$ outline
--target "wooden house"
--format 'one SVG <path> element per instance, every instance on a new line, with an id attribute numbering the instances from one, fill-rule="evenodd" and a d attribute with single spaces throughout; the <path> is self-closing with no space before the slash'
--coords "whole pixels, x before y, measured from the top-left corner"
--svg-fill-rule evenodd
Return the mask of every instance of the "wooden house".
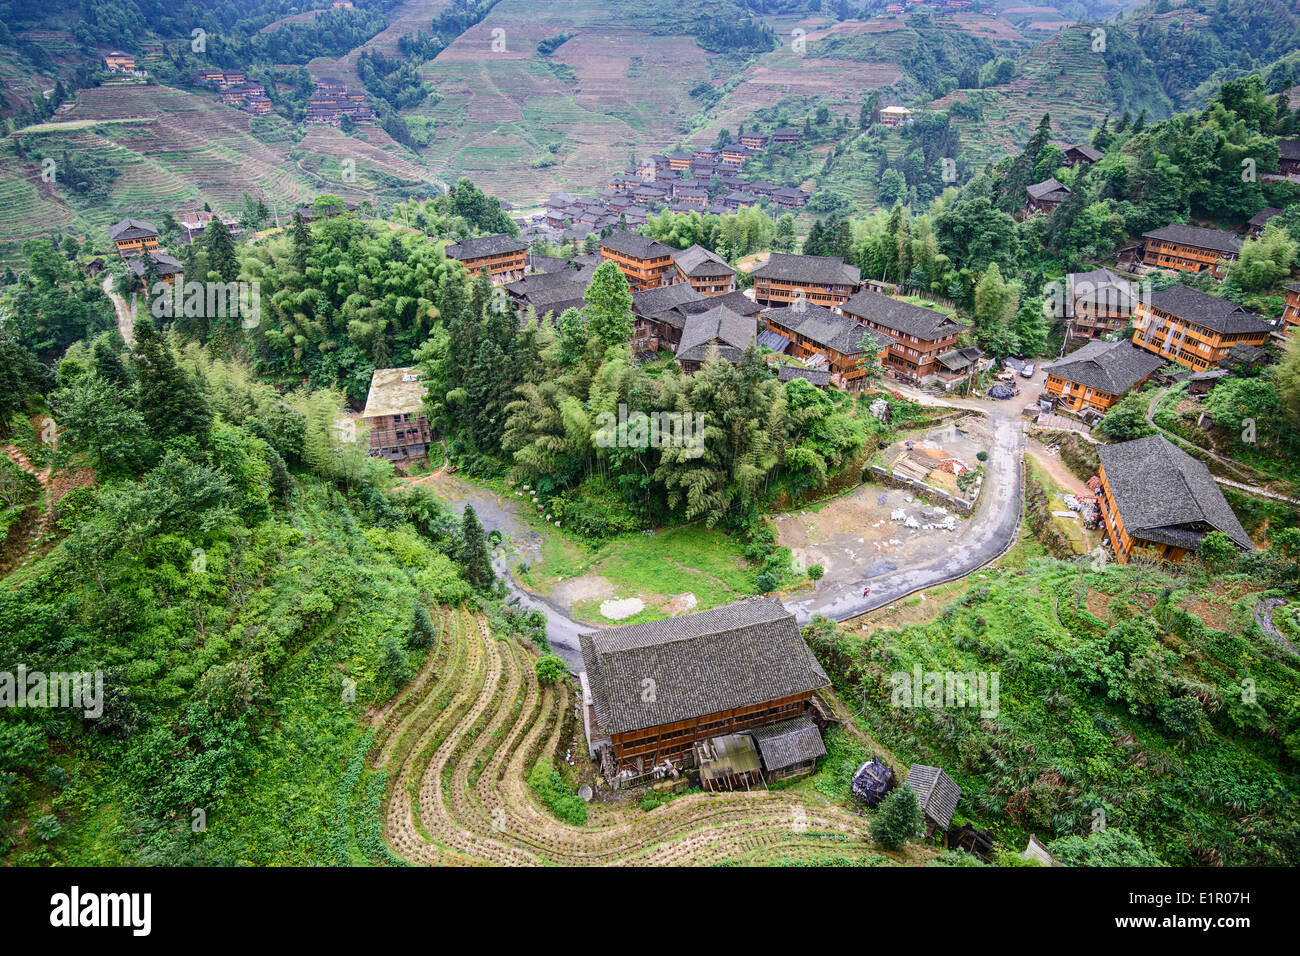
<path id="1" fill-rule="evenodd" d="M 667 157 L 669 169 L 679 172 L 690 169 L 693 157 L 689 153 L 679 151 L 668 155 Z"/>
<path id="2" fill-rule="evenodd" d="M 885 360 L 886 367 L 900 378 L 914 383 L 923 384 L 942 378 L 939 356 L 952 350 L 965 326 L 939 311 L 908 304 L 873 291 L 861 291 L 841 306 L 843 313 L 867 328 L 883 333 L 893 340 Z"/>
<path id="3" fill-rule="evenodd" d="M 374 370 L 365 408 L 362 414 L 364 423 L 369 426 L 369 455 L 402 464 L 426 457 L 432 438 L 432 428 L 422 408 L 426 390 L 421 381 L 421 369 L 410 367 Z"/>
<path id="4" fill-rule="evenodd" d="M 769 135 L 757 132 L 746 132 L 739 136 L 740 144 L 745 147 L 755 150 L 761 150 L 765 149 L 769 141 Z"/>
<path id="5" fill-rule="evenodd" d="M 1213 530 L 1223 533 L 1245 552 L 1255 547 L 1224 497 L 1206 465 L 1182 451 L 1160 435 L 1098 447 L 1101 511 L 1106 532 L 1118 561 L 1125 564 L 1137 555 L 1177 563 L 1199 548 L 1204 536 Z"/>
<path id="6" fill-rule="evenodd" d="M 1124 329 L 1131 318 L 1137 299 L 1137 293 L 1130 280 L 1104 268 L 1082 273 L 1071 273 L 1066 276 L 1063 303 L 1064 316 L 1072 337 L 1095 338 Z"/>
<path id="7" fill-rule="evenodd" d="M 860 282 L 860 272 L 857 267 L 846 265 L 842 258 L 772 253 L 767 260 L 754 268 L 751 272 L 755 302 L 768 307 L 789 305 L 799 300 L 833 309 L 842 306 L 858 289 Z"/>
<path id="8" fill-rule="evenodd" d="M 706 296 L 724 295 L 735 290 L 735 270 L 716 254 L 696 244 L 682 250 L 676 250 L 672 253 L 675 269 L 670 283 L 688 283 L 696 292 Z"/>
<path id="9" fill-rule="evenodd" d="M 467 272 L 474 276 L 486 269 L 493 285 L 501 285 L 523 278 L 525 273 L 528 248 L 527 243 L 507 234 L 499 234 L 464 239 L 460 242 L 446 246 L 443 251 L 446 257 L 460 262 Z"/>
<path id="10" fill-rule="evenodd" d="M 1266 206 L 1257 213 L 1248 221 L 1247 234 L 1249 238 L 1257 238 L 1262 234 L 1268 221 L 1281 214 L 1283 210 L 1274 207 Z"/>
<path id="11" fill-rule="evenodd" d="M 1089 165 L 1102 159 L 1104 154 L 1099 150 L 1089 145 L 1082 144 L 1068 146 L 1064 151 L 1064 157 L 1069 166 L 1078 166 Z"/>
<path id="12" fill-rule="evenodd" d="M 1300 137 L 1290 139 L 1281 139 L 1277 141 L 1280 156 L 1279 163 L 1279 174 L 1286 177 L 1300 176 Z"/>
<path id="13" fill-rule="evenodd" d="M 765 329 L 787 340 L 789 347 L 783 351 L 802 360 L 816 358 L 819 364 L 823 363 L 829 377 L 829 383 L 844 390 L 856 391 L 862 388 L 867 375 L 866 367 L 877 361 L 884 363 L 893 340 L 883 333 L 865 328 L 848 316 L 836 313 L 824 307 L 802 303 L 792 307 L 772 308 L 759 313 Z"/>
<path id="14" fill-rule="evenodd" d="M 1179 285 L 1154 293 L 1135 305 L 1132 343 L 1143 349 L 1194 370 L 1206 370 L 1223 360 L 1234 345 L 1264 346 L 1273 328 L 1247 309 L 1227 299 L 1203 293 L 1186 286 Z"/>
<path id="15" fill-rule="evenodd" d="M 158 249 L 158 231 L 152 222 L 130 218 L 126 218 L 108 228 L 108 232 L 120 255 L 124 258 L 144 252 Z"/>
<path id="16" fill-rule="evenodd" d="M 1300 283 L 1289 283 L 1282 287 L 1287 292 L 1282 318 L 1282 324 L 1278 334 L 1289 340 L 1300 337 Z"/>
<path id="17" fill-rule="evenodd" d="M 792 144 L 800 142 L 801 133 L 797 128 L 787 127 L 774 130 L 772 134 L 772 141 L 775 145 Z"/>
<path id="18" fill-rule="evenodd" d="M 111 52 L 105 56 L 104 60 L 106 69 L 112 72 L 124 72 L 131 73 L 137 70 L 134 55 L 119 50 Z"/>
<path id="19" fill-rule="evenodd" d="M 803 639 L 795 618 L 777 600 L 765 598 L 736 603 L 697 614 L 581 633 L 579 638 L 585 669 L 581 674 L 583 722 L 591 754 L 600 755 L 608 778 L 646 773 L 667 763 L 682 765 L 693 761 L 696 742 L 802 718 L 811 709 L 814 692 L 830 682 Z M 791 749 L 796 755 L 817 749 L 808 739 Z"/>
<path id="20" fill-rule="evenodd" d="M 765 779 L 770 782 L 810 773 L 815 769 L 817 759 L 825 755 L 826 751 L 820 730 L 809 716 L 805 715 L 777 723 L 761 725 L 748 731 L 748 735 L 755 743 L 760 757 Z"/>
<path id="21" fill-rule="evenodd" d="M 1116 342 L 1094 341 L 1046 367 L 1048 375 L 1043 392 L 1061 406 L 1077 412 L 1089 409 L 1104 413 L 1132 388 L 1139 386 L 1152 377 L 1166 363 L 1162 357 L 1138 348 L 1128 340 Z"/>
<path id="22" fill-rule="evenodd" d="M 1025 217 L 1040 212 L 1048 214 L 1054 211 L 1057 206 L 1067 198 L 1071 190 L 1054 178 L 1050 178 L 1042 182 L 1030 185 L 1026 191 L 1026 201 L 1022 211 Z"/>
<path id="23" fill-rule="evenodd" d="M 1241 238 L 1224 230 L 1180 224 L 1170 225 L 1144 233 L 1143 261 L 1146 265 L 1194 273 L 1208 270 L 1219 279 L 1227 274 L 1225 264 L 1237 259 L 1242 246 Z"/>
<path id="24" fill-rule="evenodd" d="M 602 260 L 614 262 L 627 278 L 630 288 L 634 291 L 657 287 L 664 284 L 674 270 L 673 248 L 648 238 L 626 231 L 618 230 L 602 241 L 600 245 Z"/>
<path id="25" fill-rule="evenodd" d="M 677 363 L 688 373 L 698 371 L 715 353 L 718 359 L 737 365 L 746 349 L 756 344 L 757 324 L 755 318 L 737 313 L 725 305 L 718 305 L 707 311 L 689 315 L 685 319 L 676 352 Z"/>
<path id="26" fill-rule="evenodd" d="M 180 261 L 174 257 L 155 248 L 153 250 L 133 255 L 126 259 L 126 267 L 139 278 L 142 290 L 147 294 L 152 294 L 152 284 L 150 280 L 150 272 L 156 280 L 171 286 L 183 273 L 183 267 Z"/>

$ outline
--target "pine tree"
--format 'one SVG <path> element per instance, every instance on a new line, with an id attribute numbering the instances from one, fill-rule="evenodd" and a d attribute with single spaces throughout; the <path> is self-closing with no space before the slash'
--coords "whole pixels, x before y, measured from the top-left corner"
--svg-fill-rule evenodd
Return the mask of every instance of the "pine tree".
<path id="1" fill-rule="evenodd" d="M 883 800 L 871 825 L 871 835 L 877 844 L 888 849 L 899 849 L 922 828 L 923 820 L 916 792 L 905 785 L 891 791 Z"/>
<path id="2" fill-rule="evenodd" d="M 167 343 L 146 317 L 136 321 L 134 329 L 135 346 L 132 358 L 138 385 L 137 392 L 139 410 L 152 437 L 159 442 L 183 435 L 192 435 L 205 445 L 211 426 L 211 416 L 204 396 L 196 382 L 179 367 Z"/>
<path id="3" fill-rule="evenodd" d="M 415 648 L 425 648 L 433 646 L 436 642 L 439 633 L 423 603 L 416 601 L 413 606 L 407 641 L 408 646 Z"/>
<path id="4" fill-rule="evenodd" d="M 233 238 L 220 216 L 214 216 L 207 226 L 205 236 L 205 244 L 208 254 L 210 270 L 217 273 L 222 282 L 233 282 L 238 280 L 240 268 Z"/>
<path id="5" fill-rule="evenodd" d="M 295 211 L 291 228 L 292 258 L 295 269 L 300 273 L 305 273 L 313 243 L 311 229 L 299 212 Z"/>
<path id="6" fill-rule="evenodd" d="M 472 505 L 466 504 L 463 515 L 458 552 L 458 559 L 462 569 L 463 576 L 476 588 L 483 589 L 493 585 L 495 577 L 486 543 L 484 531 Z"/>
<path id="7" fill-rule="evenodd" d="M 584 296 L 589 341 L 603 348 L 611 346 L 628 344 L 633 332 L 632 298 L 626 278 L 613 262 L 606 262 L 597 268 Z"/>
<path id="8" fill-rule="evenodd" d="M 388 681 L 390 687 L 395 690 L 407 683 L 411 677 L 411 668 L 406 653 L 394 632 L 389 632 L 383 642 L 383 654 L 379 669 L 380 675 Z"/>

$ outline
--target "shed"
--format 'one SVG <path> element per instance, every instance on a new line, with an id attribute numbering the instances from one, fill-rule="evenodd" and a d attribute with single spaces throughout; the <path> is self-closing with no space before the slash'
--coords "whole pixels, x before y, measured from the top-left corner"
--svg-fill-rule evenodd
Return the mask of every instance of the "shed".
<path id="1" fill-rule="evenodd" d="M 814 769 L 818 758 L 825 755 L 826 751 L 819 729 L 808 716 L 800 717 L 756 728 L 748 732 L 757 746 L 768 780 L 775 780 L 810 772 Z"/>
<path id="2" fill-rule="evenodd" d="M 905 783 L 916 792 L 921 810 L 925 818 L 927 837 L 931 837 L 936 830 L 946 833 L 961 794 L 960 788 L 939 768 L 927 765 L 913 764 L 909 770 Z"/>
<path id="3" fill-rule="evenodd" d="M 705 739 L 694 743 L 695 762 L 699 768 L 701 788 L 712 791 L 723 790 L 747 789 L 762 778 L 760 758 L 753 739 L 749 734 L 729 734 Z"/>

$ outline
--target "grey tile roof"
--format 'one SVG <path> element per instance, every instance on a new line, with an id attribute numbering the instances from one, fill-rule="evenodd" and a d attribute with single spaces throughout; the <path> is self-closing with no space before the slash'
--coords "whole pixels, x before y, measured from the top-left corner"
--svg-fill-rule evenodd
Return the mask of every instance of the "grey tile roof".
<path id="1" fill-rule="evenodd" d="M 734 291 L 721 295 L 701 298 L 684 303 L 679 307 L 685 314 L 694 314 L 721 305 L 742 316 L 753 316 L 761 312 L 763 307 L 747 296 L 741 291 Z"/>
<path id="2" fill-rule="evenodd" d="M 642 259 L 650 259 L 671 256 L 674 250 L 670 247 L 650 238 L 619 229 L 600 242 L 601 247 Z"/>
<path id="3" fill-rule="evenodd" d="M 751 276 L 823 285 L 858 285 L 860 281 L 860 271 L 857 267 L 846 265 L 842 258 L 772 253 L 767 261 L 756 266 L 751 272 Z"/>
<path id="4" fill-rule="evenodd" d="M 960 332 L 966 327 L 940 312 L 906 303 L 870 290 L 863 290 L 845 302 L 841 309 L 847 315 L 871 321 L 902 334 L 913 335 L 924 341 L 934 341 Z"/>
<path id="5" fill-rule="evenodd" d="M 1278 139 L 1277 144 L 1281 159 L 1300 160 L 1300 138 L 1294 138 L 1290 139 Z"/>
<path id="6" fill-rule="evenodd" d="M 1249 224 L 1252 228 L 1257 226 L 1262 227 L 1272 218 L 1281 214 L 1283 210 L 1271 206 L 1267 206 L 1262 209 L 1249 220 Z"/>
<path id="7" fill-rule="evenodd" d="M 910 767 L 905 784 L 916 792 L 921 809 L 926 818 L 945 831 L 950 823 L 962 791 L 941 769 L 926 765 L 914 764 Z"/>
<path id="8" fill-rule="evenodd" d="M 1061 201 L 1070 193 L 1070 189 L 1054 178 L 1050 178 L 1045 181 L 1027 186 L 1027 193 L 1029 198 L 1038 201 L 1046 200 L 1051 201 Z"/>
<path id="9" fill-rule="evenodd" d="M 671 285 L 661 286 L 632 293 L 632 309 L 636 315 L 651 316 L 677 307 L 689 302 L 709 302 L 708 298 L 697 292 L 687 283 L 678 283 Z"/>
<path id="10" fill-rule="evenodd" d="M 1065 152 L 1075 151 L 1091 162 L 1095 162 L 1101 159 L 1104 154 L 1091 146 L 1084 144 L 1077 144 L 1067 148 Z"/>
<path id="11" fill-rule="evenodd" d="M 146 221 L 129 218 L 125 218 L 107 229 L 112 240 L 148 237 L 159 235 L 153 223 Z"/>
<path id="12" fill-rule="evenodd" d="M 764 766 L 769 772 L 780 770 L 824 756 L 826 752 L 819 728 L 806 715 L 793 719 L 752 729 L 748 732 L 757 745 Z"/>
<path id="13" fill-rule="evenodd" d="M 1119 397 L 1163 366 L 1166 360 L 1125 340 L 1117 342 L 1093 341 L 1061 359 L 1046 366 L 1047 371 L 1069 382 L 1100 390 Z"/>
<path id="14" fill-rule="evenodd" d="M 447 257 L 462 260 L 521 251 L 528 249 L 527 243 L 507 234 L 500 234 L 463 239 L 460 243 L 445 246 L 444 253 Z"/>
<path id="15" fill-rule="evenodd" d="M 790 340 L 777 332 L 765 329 L 759 332 L 757 340 L 758 347 L 768 349 L 779 354 L 785 354 L 791 345 Z M 783 377 L 782 381 L 788 380 Z"/>
<path id="16" fill-rule="evenodd" d="M 1066 302 L 1067 314 L 1073 314 L 1075 300 L 1095 305 L 1099 305 L 1114 311 L 1131 310 L 1136 301 L 1136 294 L 1131 281 L 1104 268 L 1100 268 L 1089 272 L 1071 273 L 1067 275 L 1067 286 L 1070 292 Z"/>
<path id="17" fill-rule="evenodd" d="M 685 275 L 692 277 L 727 275 L 734 275 L 735 271 L 722 257 L 696 244 L 684 250 L 674 251 L 673 257 L 677 265 Z"/>
<path id="18" fill-rule="evenodd" d="M 776 599 L 760 599 L 733 604 L 692 615 L 641 624 L 581 633 L 579 639 L 599 726 L 609 734 L 623 733 L 804 693 L 828 685 L 828 679 L 801 635 L 794 617 Z"/>
<path id="19" fill-rule="evenodd" d="M 156 271 L 159 276 L 168 276 L 183 272 L 183 267 L 180 261 L 169 254 L 157 251 L 150 251 L 143 254 L 154 260 L 156 264 Z M 139 277 L 143 278 L 146 273 L 146 265 L 141 254 L 134 254 L 126 262 L 127 267 Z"/>
<path id="20" fill-rule="evenodd" d="M 1181 224 L 1171 224 L 1164 227 L 1144 233 L 1143 238 L 1160 240 L 1233 255 L 1239 254 L 1242 244 L 1241 238 L 1232 233 L 1218 229 Z"/>
<path id="21" fill-rule="evenodd" d="M 831 372 L 827 369 L 808 369 L 786 364 L 781 364 L 778 369 L 778 379 L 782 382 L 787 382 L 796 379 L 803 379 L 818 387 L 829 387 Z"/>
<path id="22" fill-rule="evenodd" d="M 767 309 L 762 313 L 762 317 L 807 338 L 820 347 L 833 350 L 843 355 L 862 354 L 865 350 L 862 344 L 864 338 L 874 345 L 876 351 L 883 349 L 892 341 L 887 335 L 866 328 L 850 317 L 836 313 L 827 308 L 805 302 L 800 310 L 792 306 Z"/>
<path id="23" fill-rule="evenodd" d="M 1222 334 L 1242 334 L 1268 332 L 1272 329 L 1270 325 L 1242 306 L 1225 298 L 1204 293 L 1184 285 L 1176 285 L 1150 295 L 1147 300 L 1151 306 L 1184 320 Z"/>
<path id="24" fill-rule="evenodd" d="M 1253 550 L 1254 546 L 1205 465 L 1177 448 L 1163 436 L 1152 436 L 1118 444 L 1098 446 L 1098 453 L 1109 486 L 1124 525 L 1131 537 L 1195 548 L 1208 529 L 1219 530 L 1245 550 Z"/>
<path id="25" fill-rule="evenodd" d="M 757 341 L 757 323 L 755 318 L 739 315 L 723 304 L 701 313 L 690 315 L 686 318 L 676 355 L 679 361 L 701 362 L 706 361 L 711 343 L 716 345 L 720 359 L 734 363 L 738 362 L 745 349 Z"/>

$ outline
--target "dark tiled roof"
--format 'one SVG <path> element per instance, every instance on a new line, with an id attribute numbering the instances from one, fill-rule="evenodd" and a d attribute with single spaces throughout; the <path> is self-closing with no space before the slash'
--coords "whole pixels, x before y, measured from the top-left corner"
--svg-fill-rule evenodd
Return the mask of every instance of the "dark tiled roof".
<path id="1" fill-rule="evenodd" d="M 111 239 L 115 240 L 149 237 L 153 237 L 158 235 L 157 229 L 152 222 L 126 218 L 107 229 Z"/>
<path id="2" fill-rule="evenodd" d="M 1291 292 L 1300 293 L 1300 283 L 1288 283 L 1283 286 L 1283 288 Z"/>
<path id="3" fill-rule="evenodd" d="M 733 364 L 739 361 L 744 350 L 757 341 L 757 321 L 751 317 L 741 316 L 725 306 L 717 306 L 708 311 L 688 316 L 685 321 L 677 352 L 678 361 L 703 362 L 707 359 L 711 344 L 715 344 L 720 358 Z"/>
<path id="4" fill-rule="evenodd" d="M 803 640 L 794 617 L 775 599 L 744 601 L 689 616 L 581 633 L 579 638 L 599 726 L 607 733 L 617 734 L 757 704 L 810 691 L 828 685 L 828 678 Z"/>
<path id="5" fill-rule="evenodd" d="M 1070 192 L 1069 188 L 1054 178 L 1050 178 L 1042 182 L 1028 186 L 1027 191 L 1029 198 L 1038 201 L 1044 200 L 1055 201 L 1062 201 Z"/>
<path id="6" fill-rule="evenodd" d="M 490 255 L 496 255 L 527 250 L 527 244 L 516 238 L 507 234 L 499 234 L 465 239 L 458 243 L 446 246 L 444 252 L 447 257 L 462 260 L 473 259 Z"/>
<path id="7" fill-rule="evenodd" d="M 803 379 L 818 387 L 827 387 L 830 383 L 830 371 L 826 369 L 808 369 L 786 364 L 781 364 L 778 369 L 778 379 L 782 382 L 787 382 L 796 379 Z"/>
<path id="8" fill-rule="evenodd" d="M 735 271 L 718 255 L 696 244 L 684 250 L 674 251 L 673 257 L 678 267 L 687 276 L 696 277 L 726 275 L 734 275 Z"/>
<path id="9" fill-rule="evenodd" d="M 1093 341 L 1061 359 L 1046 366 L 1047 371 L 1067 381 L 1120 396 L 1163 366 L 1166 360 L 1125 340 L 1118 342 Z"/>
<path id="10" fill-rule="evenodd" d="M 860 280 L 860 271 L 857 267 L 846 265 L 842 258 L 772 253 L 767 261 L 755 267 L 751 272 L 751 276 L 821 285 L 847 285 L 856 286 Z"/>
<path id="11" fill-rule="evenodd" d="M 156 262 L 156 271 L 159 276 L 168 276 L 183 272 L 183 267 L 179 260 L 168 254 L 157 251 L 151 251 L 144 254 Z M 137 254 L 130 257 L 125 264 L 139 277 L 143 278 L 146 273 L 146 265 L 142 256 Z"/>
<path id="12" fill-rule="evenodd" d="M 1300 160 L 1300 138 L 1293 138 L 1291 139 L 1279 139 L 1277 143 L 1281 159 L 1296 160 Z"/>
<path id="13" fill-rule="evenodd" d="M 1262 209 L 1253 217 L 1249 221 L 1250 227 L 1261 227 L 1265 225 L 1269 219 L 1281 214 L 1283 210 L 1273 207 L 1267 206 Z"/>
<path id="14" fill-rule="evenodd" d="M 793 719 L 753 729 L 748 732 L 755 742 L 761 755 L 764 767 L 770 772 L 788 768 L 824 756 L 826 751 L 819 729 L 806 715 Z"/>
<path id="15" fill-rule="evenodd" d="M 1072 314 L 1075 300 L 1095 305 L 1100 305 L 1115 311 L 1126 309 L 1131 310 L 1136 300 L 1132 282 L 1104 268 L 1088 272 L 1072 273 L 1067 276 L 1067 282 L 1070 293 L 1066 301 L 1067 314 Z"/>
<path id="16" fill-rule="evenodd" d="M 1239 254 L 1242 244 L 1241 239 L 1232 233 L 1218 229 L 1181 224 L 1171 224 L 1164 227 L 1144 233 L 1143 238 L 1159 240 L 1234 255 Z"/>
<path id="17" fill-rule="evenodd" d="M 764 329 L 759 332 L 757 339 L 758 346 L 780 354 L 786 354 L 791 344 L 790 340 L 776 331 Z M 782 377 L 782 381 L 787 380 Z"/>
<path id="18" fill-rule="evenodd" d="M 1131 537 L 1195 549 L 1206 532 L 1194 526 L 1203 524 L 1226 535 L 1244 549 L 1253 550 L 1254 546 L 1205 465 L 1177 448 L 1163 436 L 1152 436 L 1118 444 L 1098 446 L 1098 452 L 1107 481 L 1124 525 Z"/>
<path id="19" fill-rule="evenodd" d="M 909 304 L 870 290 L 863 290 L 848 300 L 841 308 L 845 314 L 871 321 L 902 334 L 913 335 L 924 341 L 938 340 L 959 332 L 965 327 L 948 316 L 938 311 Z"/>
<path id="20" fill-rule="evenodd" d="M 710 302 L 708 298 L 697 292 L 687 283 L 678 283 L 632 293 L 633 313 L 644 316 L 651 316 L 690 302 Z"/>
<path id="21" fill-rule="evenodd" d="M 1104 156 L 1102 152 L 1088 145 L 1082 144 L 1078 144 L 1067 148 L 1065 152 L 1075 151 L 1090 162 L 1096 162 Z"/>
<path id="22" fill-rule="evenodd" d="M 966 370 L 981 359 L 984 353 L 976 347 L 968 347 L 963 349 L 951 350 L 938 356 L 936 360 L 950 371 L 957 372 Z"/>
<path id="23" fill-rule="evenodd" d="M 862 344 L 864 337 L 875 345 L 876 351 L 885 348 L 892 340 L 887 336 L 866 328 L 848 316 L 838 314 L 822 306 L 804 303 L 801 309 L 794 306 L 767 309 L 762 313 L 763 317 L 777 324 L 809 339 L 816 345 L 848 356 L 865 352 Z"/>
<path id="24" fill-rule="evenodd" d="M 939 768 L 914 763 L 909 770 L 905 783 L 917 794 L 920 808 L 926 817 L 940 828 L 946 830 L 950 823 L 961 794 L 960 788 Z"/>
<path id="25" fill-rule="evenodd" d="M 1225 298 L 1204 293 L 1184 285 L 1176 285 L 1161 291 L 1152 293 L 1147 300 L 1151 306 L 1189 322 L 1222 334 L 1237 334 L 1267 332 L 1272 328 L 1256 315 L 1240 305 Z"/>
<path id="26" fill-rule="evenodd" d="M 642 259 L 651 259 L 668 256 L 672 256 L 674 249 L 655 240 L 626 231 L 620 230 L 614 232 L 600 243 L 601 247 Z"/>
<path id="27" fill-rule="evenodd" d="M 685 314 L 694 314 L 721 305 L 742 316 L 753 316 L 761 312 L 763 307 L 756 303 L 741 291 L 734 291 L 721 295 L 701 298 L 684 303 L 679 307 Z"/>

